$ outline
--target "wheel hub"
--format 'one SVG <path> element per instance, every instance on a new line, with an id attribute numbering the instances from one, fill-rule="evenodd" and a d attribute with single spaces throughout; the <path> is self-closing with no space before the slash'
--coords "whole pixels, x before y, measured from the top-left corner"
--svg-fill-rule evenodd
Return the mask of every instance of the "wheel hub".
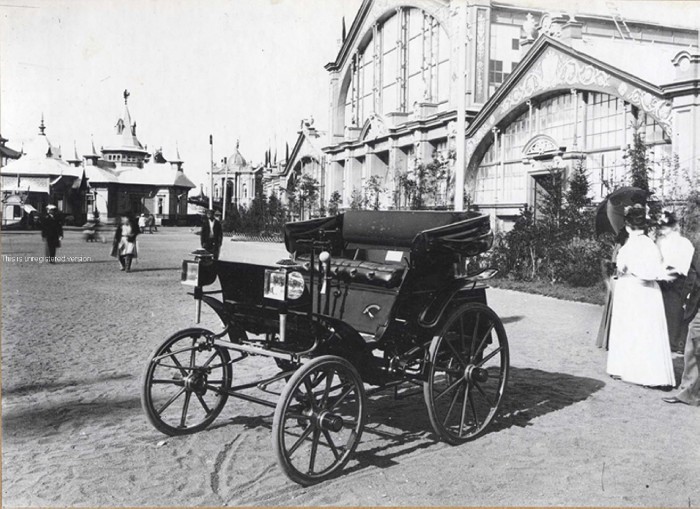
<path id="1" fill-rule="evenodd" d="M 202 397 L 207 391 L 207 376 L 205 372 L 194 371 L 184 379 L 184 385 L 186 389 Z"/>
<path id="2" fill-rule="evenodd" d="M 483 383 L 487 381 L 489 377 L 489 373 L 486 369 L 478 367 L 474 365 L 469 365 L 465 370 L 464 377 L 467 382 L 474 382 Z"/>
<path id="3" fill-rule="evenodd" d="M 338 432 L 342 429 L 344 422 L 341 416 L 332 413 L 327 411 L 324 411 L 318 415 L 317 422 L 318 427 L 322 429 L 327 431 Z"/>

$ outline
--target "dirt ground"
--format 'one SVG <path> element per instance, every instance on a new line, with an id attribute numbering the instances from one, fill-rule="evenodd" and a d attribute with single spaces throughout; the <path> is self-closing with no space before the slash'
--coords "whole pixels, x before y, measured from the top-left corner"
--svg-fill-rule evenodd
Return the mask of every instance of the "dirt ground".
<path id="1" fill-rule="evenodd" d="M 289 481 L 275 462 L 270 436 L 273 410 L 233 399 L 210 428 L 195 435 L 173 438 L 161 434 L 148 423 L 140 405 L 141 376 L 152 350 L 171 333 L 194 324 L 194 304 L 179 281 L 179 261 L 199 245 L 190 230 L 171 228 L 140 236 L 141 257 L 130 274 L 122 273 L 109 254 L 109 243 L 83 243 L 79 232 L 68 232 L 59 255 L 90 257 L 90 261 L 49 264 L 25 261 L 26 255 L 44 255 L 38 233 L 2 234 L 2 506 L 295 506 L 350 505 L 373 506 L 607 506 L 700 507 L 700 409 L 663 403 L 665 393 L 612 380 L 605 373 L 605 352 L 594 347 L 602 307 L 501 290 L 489 290 L 489 303 L 505 321 L 511 349 L 511 375 L 502 412 L 489 434 L 456 448 L 434 440 L 421 396 L 396 400 L 388 393 L 371 398 L 368 423 L 356 456 L 339 478 L 305 489 Z M 282 255 L 282 245 L 233 243 L 228 246 L 253 259 Z M 237 365 L 237 380 L 244 381 L 277 368 L 269 360 L 258 358 Z M 203 325 L 220 329 L 213 313 L 205 313 Z M 678 379 L 682 369 L 682 357 L 673 357 Z"/>

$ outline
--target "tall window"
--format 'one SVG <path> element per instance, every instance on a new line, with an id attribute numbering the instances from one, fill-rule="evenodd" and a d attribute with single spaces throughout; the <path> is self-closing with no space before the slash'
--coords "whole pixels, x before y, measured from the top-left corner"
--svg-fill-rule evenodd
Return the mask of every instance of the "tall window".
<path id="1" fill-rule="evenodd" d="M 396 111 L 405 112 L 412 111 L 414 103 L 423 101 L 446 105 L 449 95 L 449 41 L 445 32 L 435 18 L 419 9 L 411 8 L 399 8 L 396 13 L 373 27 L 370 39 L 353 57 L 349 70 L 349 84 L 345 99 L 345 124 L 361 126 L 372 113 L 383 114 Z"/>

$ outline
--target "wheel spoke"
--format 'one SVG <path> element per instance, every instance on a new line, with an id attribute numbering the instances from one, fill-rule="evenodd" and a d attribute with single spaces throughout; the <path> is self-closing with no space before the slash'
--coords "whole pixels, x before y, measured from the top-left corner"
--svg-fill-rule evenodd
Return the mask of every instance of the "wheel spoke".
<path id="1" fill-rule="evenodd" d="M 181 418 L 180 427 L 186 427 L 186 419 L 189 406 L 190 399 L 192 393 L 188 391 L 185 396 L 185 401 L 183 406 Z"/>
<path id="2" fill-rule="evenodd" d="M 476 317 L 474 329 L 472 336 L 470 348 L 470 362 L 474 357 L 475 353 L 474 348 L 476 341 L 478 331 L 480 316 L 482 316 L 478 313 L 477 312 Z"/>
<path id="3" fill-rule="evenodd" d="M 207 368 L 209 365 L 219 354 L 216 350 L 211 356 L 202 366 L 202 368 Z"/>
<path id="4" fill-rule="evenodd" d="M 495 323 L 491 322 L 486 332 L 482 338 L 478 347 L 474 353 L 474 355 L 477 355 L 482 349 L 485 345 L 486 341 L 494 327 Z"/>
<path id="5" fill-rule="evenodd" d="M 321 409 L 323 409 L 325 404 L 326 404 L 331 387 L 333 375 L 334 371 L 332 369 L 331 372 L 326 374 L 326 385 L 322 396 L 318 406 Z"/>
<path id="6" fill-rule="evenodd" d="M 197 339 L 193 338 L 192 351 L 191 349 L 190 356 L 190 368 L 194 368 L 195 367 L 196 353 L 197 352 L 195 347 L 196 345 L 196 340 Z"/>
<path id="7" fill-rule="evenodd" d="M 331 411 L 336 409 L 354 389 L 351 385 L 343 392 L 333 404 L 328 407 L 328 410 Z"/>
<path id="8" fill-rule="evenodd" d="M 323 430 L 323 433 L 334 456 L 336 460 L 337 461 L 341 456 L 337 449 L 337 448 L 334 443 L 328 430 Z"/>
<path id="9" fill-rule="evenodd" d="M 172 352 L 170 356 L 176 366 L 180 371 L 182 375 L 183 376 L 187 376 L 187 371 L 182 365 L 175 355 L 177 354 L 175 353 L 180 353 L 185 351 L 188 349 L 183 349 L 181 350 L 176 352 Z M 170 352 L 170 349 L 167 350 Z"/>
<path id="10" fill-rule="evenodd" d="M 435 400 L 436 401 L 452 390 L 462 382 L 463 380 L 462 378 L 458 378 L 455 382 L 442 392 L 434 398 Z"/>
<path id="11" fill-rule="evenodd" d="M 304 431 L 299 438 L 291 448 L 287 451 L 290 458 L 298 448 L 302 444 L 304 440 L 306 440 L 313 430 L 313 426 L 309 425 Z"/>
<path id="12" fill-rule="evenodd" d="M 492 352 L 481 360 L 476 366 L 479 367 L 483 366 L 486 362 L 492 358 L 497 354 L 503 349 L 503 347 L 499 347 Z"/>
<path id="13" fill-rule="evenodd" d="M 313 389 L 310 381 L 309 378 L 305 378 L 304 381 L 304 385 L 306 389 L 306 398 L 308 403 L 312 410 L 316 410 L 316 407 L 314 399 Z"/>
<path id="14" fill-rule="evenodd" d="M 160 384 L 171 385 L 180 386 L 180 387 L 184 386 L 184 381 L 180 379 L 181 380 L 169 379 L 152 379 L 151 382 L 152 385 L 156 385 Z"/>
<path id="15" fill-rule="evenodd" d="M 197 394 L 196 395 L 196 396 L 201 405 L 205 411 L 205 412 L 207 416 L 209 415 L 211 411 L 201 395 Z"/>
<path id="16" fill-rule="evenodd" d="M 462 352 L 466 352 L 467 351 L 465 341 L 464 326 L 463 319 L 463 315 L 460 315 L 459 320 L 459 325 L 461 342 L 461 346 Z"/>
<path id="17" fill-rule="evenodd" d="M 179 391 L 158 410 L 157 409 L 157 414 L 160 415 L 164 411 L 180 396 L 185 392 L 185 388 L 183 386 Z"/>
<path id="18" fill-rule="evenodd" d="M 448 339 L 449 338 L 445 337 L 444 341 L 454 354 L 456 358 L 461 365 L 466 366 L 466 363 L 461 354 L 455 348 Z"/>
<path id="19" fill-rule="evenodd" d="M 300 413 L 294 413 L 288 412 L 286 415 L 288 419 L 295 419 L 299 420 L 302 419 L 308 422 L 311 418 L 307 415 Z"/>
<path id="20" fill-rule="evenodd" d="M 474 382 L 474 385 L 478 391 L 479 391 L 490 406 L 492 408 L 496 406 L 495 404 L 486 393 L 478 383 Z"/>
<path id="21" fill-rule="evenodd" d="M 315 429 L 313 434 L 312 441 L 310 456 L 309 461 L 309 466 L 308 473 L 312 474 L 313 472 L 320 436 L 320 429 Z"/>
<path id="22" fill-rule="evenodd" d="M 455 392 L 454 396 L 453 396 L 448 410 L 444 420 L 443 422 L 443 426 L 446 427 L 448 421 L 451 414 L 456 401 L 461 391 L 459 390 Z"/>
<path id="23" fill-rule="evenodd" d="M 466 383 L 465 387 L 463 399 L 462 403 L 461 416 L 459 431 L 458 436 L 462 437 L 465 422 L 467 401 L 469 394 L 470 385 Z"/>
<path id="24" fill-rule="evenodd" d="M 475 429 L 478 430 L 480 427 L 480 425 L 475 406 L 472 395 L 470 393 L 469 395 L 469 401 L 473 416 L 474 416 L 475 425 Z"/>

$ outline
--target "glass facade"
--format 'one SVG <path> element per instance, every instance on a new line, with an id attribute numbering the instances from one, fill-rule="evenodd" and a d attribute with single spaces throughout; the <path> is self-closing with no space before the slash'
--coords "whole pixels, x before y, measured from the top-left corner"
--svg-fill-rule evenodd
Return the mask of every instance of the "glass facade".
<path id="1" fill-rule="evenodd" d="M 390 112 L 411 112 L 416 102 L 429 102 L 446 105 L 449 97 L 449 66 L 450 46 L 446 33 L 436 19 L 418 8 L 399 8 L 394 15 L 373 27 L 371 37 L 364 47 L 354 56 L 350 68 L 349 84 L 345 99 L 345 125 L 362 126 L 372 113 L 383 114 Z"/>
<path id="2" fill-rule="evenodd" d="M 515 204 L 528 202 L 527 190 L 532 186 L 528 180 L 537 167 L 527 162 L 528 156 L 524 151 L 532 139 L 539 135 L 547 135 L 563 153 L 574 151 L 584 153 L 593 198 L 604 197 L 610 189 L 623 183 L 627 177 L 628 165 L 625 156 L 625 148 L 631 141 L 633 124 L 641 124 L 645 142 L 652 149 L 648 152 L 652 168 L 651 181 L 659 186 L 662 171 L 670 156 L 670 141 L 666 139 L 662 128 L 650 117 L 636 110 L 617 97 L 597 92 L 567 92 L 547 99 L 537 104 L 533 100 L 532 109 L 528 108 L 505 128 L 504 132 L 496 132 L 490 146 L 486 151 L 477 170 L 474 182 L 474 200 L 476 204 Z M 561 167 L 568 166 L 571 162 L 565 161 Z"/>

